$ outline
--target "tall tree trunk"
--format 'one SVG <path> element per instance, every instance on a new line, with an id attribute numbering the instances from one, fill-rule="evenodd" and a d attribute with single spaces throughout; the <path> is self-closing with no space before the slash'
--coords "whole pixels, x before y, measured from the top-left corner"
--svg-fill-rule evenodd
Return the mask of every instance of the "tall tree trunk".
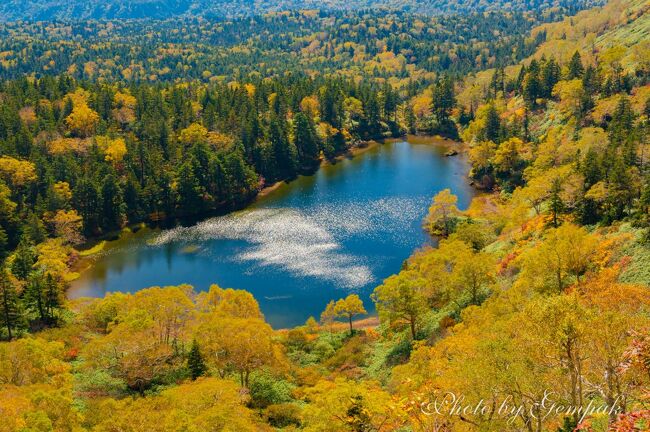
<path id="1" fill-rule="evenodd" d="M 577 374 L 577 367 L 576 363 L 577 359 L 574 358 L 573 342 L 573 338 L 569 338 L 565 344 L 565 351 L 567 358 L 567 364 L 570 377 L 571 384 L 571 403 L 573 407 L 580 407 L 580 399 L 578 392 L 578 386 L 580 377 Z M 573 414 L 574 421 L 578 422 L 580 417 L 577 411 Z"/>
<path id="2" fill-rule="evenodd" d="M 415 317 L 411 317 L 410 320 L 410 326 L 412 338 L 412 340 L 415 340 L 416 336 L 415 321 Z"/>

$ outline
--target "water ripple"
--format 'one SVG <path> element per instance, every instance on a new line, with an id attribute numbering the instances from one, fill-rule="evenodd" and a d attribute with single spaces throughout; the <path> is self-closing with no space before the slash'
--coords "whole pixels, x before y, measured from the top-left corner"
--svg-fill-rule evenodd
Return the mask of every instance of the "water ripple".
<path id="1" fill-rule="evenodd" d="M 272 267 L 287 271 L 298 277 L 312 277 L 329 281 L 346 288 L 359 288 L 376 281 L 367 258 L 346 253 L 343 242 L 352 235 L 385 242 L 401 243 L 409 240 L 403 238 L 403 226 L 420 218 L 426 197 L 418 198 L 395 198 L 361 202 L 340 202 L 317 205 L 307 213 L 291 208 L 261 208 L 248 210 L 204 221 L 192 227 L 180 227 L 162 232 L 151 241 L 149 245 L 158 246 L 171 243 L 193 243 L 220 240 L 237 240 L 246 242 L 246 246 L 238 249 L 230 259 L 263 267 Z M 210 247 L 202 249 L 202 253 L 210 253 Z"/>

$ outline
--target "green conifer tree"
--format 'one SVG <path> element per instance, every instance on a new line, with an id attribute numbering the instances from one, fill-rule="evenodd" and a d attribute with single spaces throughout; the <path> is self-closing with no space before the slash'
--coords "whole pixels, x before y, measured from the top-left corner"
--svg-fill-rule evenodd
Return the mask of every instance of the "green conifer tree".
<path id="1" fill-rule="evenodd" d="M 10 341 L 17 331 L 23 324 L 23 314 L 18 294 L 14 285 L 11 281 L 6 270 L 2 269 L 0 272 L 0 301 L 1 319 Z"/>
<path id="2" fill-rule="evenodd" d="M 206 373 L 207 369 L 205 364 L 197 341 L 193 340 L 191 348 L 188 354 L 187 361 L 187 366 L 190 371 L 192 379 L 195 380 Z"/>

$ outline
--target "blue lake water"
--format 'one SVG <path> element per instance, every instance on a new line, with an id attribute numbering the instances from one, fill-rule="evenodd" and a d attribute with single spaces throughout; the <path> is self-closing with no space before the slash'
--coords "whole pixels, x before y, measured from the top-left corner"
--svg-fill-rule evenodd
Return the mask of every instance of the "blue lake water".
<path id="1" fill-rule="evenodd" d="M 310 315 L 318 318 L 328 301 L 346 296 L 352 292 L 360 294 L 369 312 L 375 311 L 369 297 L 373 289 L 387 277 L 399 270 L 403 261 L 416 249 L 431 241 L 421 227 L 432 198 L 439 190 L 450 188 L 459 198 L 459 207 L 466 208 L 473 193 L 466 178 L 467 166 L 462 157 L 445 157 L 446 146 L 430 142 L 418 143 L 414 142 L 389 142 L 376 146 L 352 158 L 322 167 L 316 174 L 299 178 L 259 199 L 245 210 L 206 220 L 193 226 L 162 230 L 146 229 L 110 244 L 104 252 L 92 258 L 92 264 L 70 288 L 69 297 L 100 297 L 112 291 L 133 292 L 146 287 L 190 283 L 197 290 L 206 290 L 212 284 L 251 291 L 258 301 L 267 320 L 275 329 L 303 324 Z"/>

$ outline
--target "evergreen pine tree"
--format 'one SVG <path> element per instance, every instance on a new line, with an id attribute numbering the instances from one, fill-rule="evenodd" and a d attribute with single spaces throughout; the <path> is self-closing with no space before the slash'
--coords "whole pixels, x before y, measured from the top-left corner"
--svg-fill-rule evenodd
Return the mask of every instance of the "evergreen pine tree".
<path id="1" fill-rule="evenodd" d="M 50 273 L 48 273 L 45 278 L 44 291 L 44 296 L 46 312 L 46 318 L 49 323 L 54 323 L 56 320 L 56 310 L 60 308 L 63 303 L 61 286 L 54 276 Z"/>
<path id="2" fill-rule="evenodd" d="M 383 96 L 383 113 L 384 117 L 388 120 L 397 120 L 393 117 L 395 114 L 397 109 L 398 101 L 398 95 L 393 89 L 391 85 L 387 82 L 385 82 L 382 92 Z"/>
<path id="3" fill-rule="evenodd" d="M 88 178 L 82 178 L 75 189 L 73 196 L 74 204 L 75 208 L 79 210 L 79 214 L 82 216 L 84 224 L 84 233 L 89 236 L 97 234 L 102 218 L 101 213 L 101 205 L 100 194 L 94 182 Z"/>
<path id="4" fill-rule="evenodd" d="M 27 238 L 23 237 L 20 242 L 14 254 L 14 258 L 11 264 L 11 273 L 17 278 L 21 280 L 27 280 L 30 273 L 32 272 L 33 266 L 36 261 L 36 256 L 33 249 L 33 246 Z"/>
<path id="5" fill-rule="evenodd" d="M 572 79 L 582 78 L 584 73 L 584 69 L 581 57 L 577 50 L 573 55 L 569 63 L 567 73 L 567 79 L 571 80 Z"/>
<path id="6" fill-rule="evenodd" d="M 490 104 L 487 109 L 486 116 L 486 121 L 484 134 L 486 140 L 492 141 L 499 144 L 500 140 L 501 124 L 499 115 L 494 104 Z"/>
<path id="7" fill-rule="evenodd" d="M 206 373 L 207 368 L 204 362 L 203 357 L 200 351 L 200 348 L 196 340 L 193 340 L 191 348 L 188 354 L 187 362 L 187 366 L 190 371 L 192 379 L 195 380 Z"/>
<path id="8" fill-rule="evenodd" d="M 320 99 L 321 105 L 321 117 L 323 121 L 329 123 L 336 128 L 341 128 L 341 121 L 343 112 L 341 95 L 338 86 L 331 82 L 328 82 L 324 88 Z"/>
<path id="9" fill-rule="evenodd" d="M 608 126 L 608 132 L 611 145 L 622 148 L 623 156 L 627 165 L 632 165 L 636 164 L 637 154 L 637 142 L 634 125 L 636 116 L 632 108 L 628 97 L 624 95 L 619 98 L 616 109 Z"/>
<path id="10" fill-rule="evenodd" d="M 536 60 L 533 60 L 530 65 L 523 81 L 523 88 L 522 90 L 524 99 L 527 103 L 529 107 L 535 107 L 537 98 L 541 97 L 542 89 L 539 73 L 540 73 L 539 66 Z"/>
<path id="11" fill-rule="evenodd" d="M 11 340 L 16 333 L 17 330 L 22 326 L 23 316 L 20 303 L 19 298 L 14 285 L 9 278 L 9 276 L 6 270 L 2 269 L 0 272 L 0 309 L 2 312 L 1 316 L 3 324 L 7 332 L 8 339 Z"/>
<path id="12" fill-rule="evenodd" d="M 455 103 L 454 87 L 453 82 L 450 77 L 445 77 L 437 82 L 433 89 L 432 110 L 439 124 L 443 124 L 448 120 Z"/>
<path id="13" fill-rule="evenodd" d="M 313 122 L 308 116 L 301 112 L 294 117 L 294 142 L 298 152 L 298 156 L 300 161 L 300 165 L 304 167 L 312 168 L 318 164 L 319 152 L 320 152 L 318 138 Z"/>
<path id="14" fill-rule="evenodd" d="M 522 65 L 519 72 L 515 85 L 516 89 L 519 93 L 523 93 L 523 87 L 527 71 L 525 65 Z"/>
<path id="15" fill-rule="evenodd" d="M 22 124 L 17 134 L 13 137 L 14 143 L 14 147 L 18 155 L 22 157 L 28 157 L 31 151 L 33 143 L 33 139 L 30 133 L 28 128 L 23 125 Z"/>
<path id="16" fill-rule="evenodd" d="M 44 224 L 35 212 L 30 212 L 27 218 L 26 224 L 23 229 L 23 233 L 27 236 L 33 244 L 37 244 L 43 242 L 47 235 Z"/>
<path id="17" fill-rule="evenodd" d="M 560 80 L 561 70 L 558 64 L 553 57 L 545 62 L 541 71 L 541 96 L 545 98 L 550 98 L 552 95 L 552 91 L 556 83 Z"/>
<path id="18" fill-rule="evenodd" d="M 583 88 L 586 93 L 591 95 L 598 92 L 600 89 L 600 85 L 599 76 L 597 70 L 590 64 L 586 69 L 583 76 L 582 75 Z"/>
<path id="19" fill-rule="evenodd" d="M 190 215 L 200 213 L 203 208 L 203 203 L 200 185 L 194 173 L 191 160 L 183 164 L 178 171 L 177 189 L 178 195 L 178 203 L 180 208 L 180 212 L 185 215 Z"/>
<path id="20" fill-rule="evenodd" d="M 0 265 L 3 265 L 6 258 L 9 254 L 10 250 L 9 246 L 8 237 L 6 232 L 0 225 Z"/>
<path id="21" fill-rule="evenodd" d="M 415 115 L 413 108 L 410 104 L 407 104 L 405 108 L 404 109 L 404 115 L 408 132 L 412 133 L 413 134 L 417 132 L 416 116 Z"/>
<path id="22" fill-rule="evenodd" d="M 380 116 L 380 106 L 377 97 L 376 93 L 371 91 L 364 102 L 364 110 L 365 116 L 367 123 L 367 129 L 365 132 L 367 137 L 377 137 L 381 133 Z"/>
<path id="23" fill-rule="evenodd" d="M 116 177 L 112 174 L 108 174 L 103 181 L 101 192 L 102 206 L 102 217 L 103 221 L 102 226 L 105 231 L 109 231 L 119 228 L 121 225 L 124 212 L 124 206 L 122 190 L 118 184 Z"/>
<path id="24" fill-rule="evenodd" d="M 277 164 L 277 179 L 285 179 L 294 177 L 297 171 L 298 159 L 297 150 L 295 145 L 288 140 L 284 123 L 277 116 L 272 116 L 269 126 L 269 139 Z"/>
<path id="25" fill-rule="evenodd" d="M 35 272 L 30 275 L 25 288 L 24 295 L 25 306 L 34 313 L 36 313 L 41 322 L 47 322 L 48 317 L 47 312 L 46 301 L 44 292 L 45 282 L 42 273 Z"/>

